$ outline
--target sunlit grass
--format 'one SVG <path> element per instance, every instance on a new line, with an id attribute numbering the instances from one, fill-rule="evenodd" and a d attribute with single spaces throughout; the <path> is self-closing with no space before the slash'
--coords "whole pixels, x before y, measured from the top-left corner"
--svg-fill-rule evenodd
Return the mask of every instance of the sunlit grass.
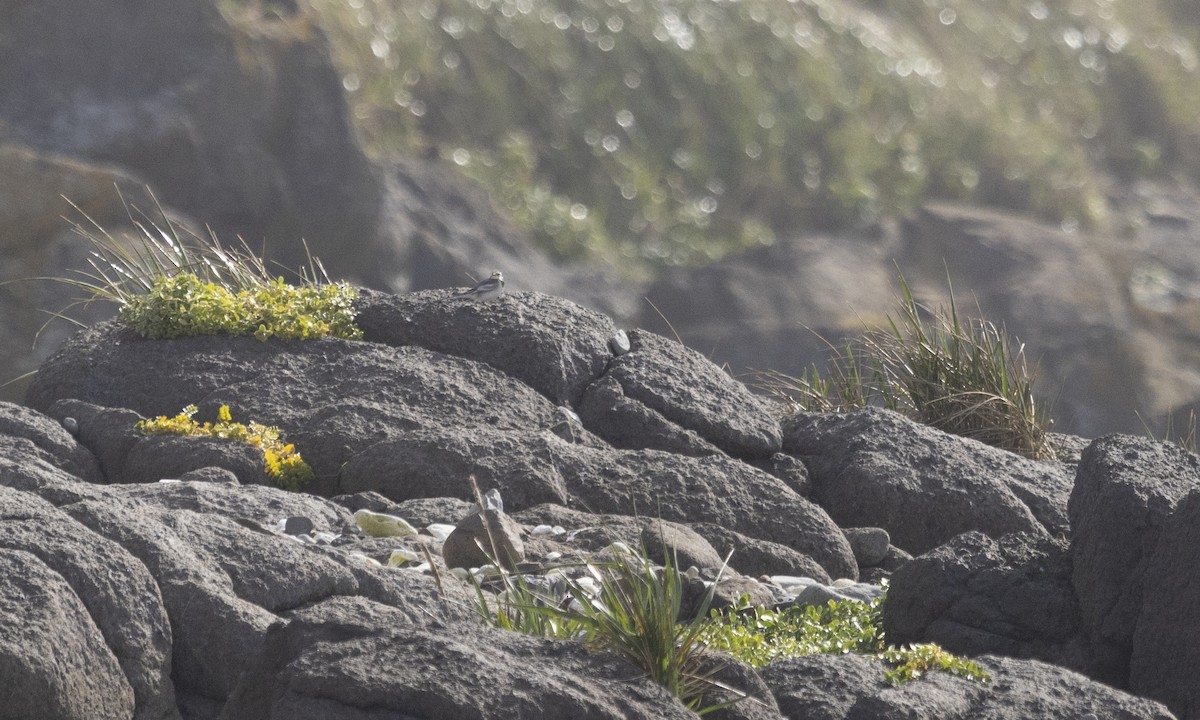
<path id="1" fill-rule="evenodd" d="M 871 404 L 900 412 L 941 430 L 1035 458 L 1047 457 L 1053 453 L 1047 442 L 1050 409 L 1034 393 L 1034 378 L 1026 363 L 1023 345 L 1009 336 L 1005 328 L 981 318 L 962 317 L 951 289 L 949 307 L 931 309 L 918 305 L 902 275 L 899 312 L 888 316 L 887 328 L 869 330 L 835 350 L 824 374 L 816 366 L 796 378 L 776 371 L 757 374 L 755 384 L 796 411 L 844 412 Z"/>

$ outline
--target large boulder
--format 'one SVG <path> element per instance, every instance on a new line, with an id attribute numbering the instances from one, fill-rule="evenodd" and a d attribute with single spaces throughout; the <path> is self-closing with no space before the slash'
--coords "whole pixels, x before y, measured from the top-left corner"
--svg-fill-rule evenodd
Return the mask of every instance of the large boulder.
<path id="1" fill-rule="evenodd" d="M 695 716 L 666 691 L 611 655 L 589 653 L 576 643 L 548 640 L 482 626 L 453 623 L 434 629 L 412 626 L 392 609 L 357 598 L 337 598 L 291 613 L 288 621 L 272 628 L 252 671 L 245 676 L 221 716 L 227 720 L 365 720 L 387 717 L 510 719 L 573 718 L 592 720 L 690 718 Z"/>
<path id="2" fill-rule="evenodd" d="M 134 716 L 135 695 L 120 665 L 80 599 L 64 579 L 35 555 L 25 551 L 0 548 L 0 576 L 6 579 L 0 586 L 0 674 L 5 681 L 3 714 L 16 718 L 61 718 L 65 720 L 124 720 Z"/>
<path id="3" fill-rule="evenodd" d="M 766 403 L 760 399 L 698 352 L 658 335 L 643 331 L 629 333 L 631 351 L 612 360 L 606 376 L 618 381 L 625 399 L 641 403 L 670 422 L 695 433 L 705 440 L 735 457 L 765 457 L 779 451 L 781 441 L 779 424 Z"/>
<path id="4" fill-rule="evenodd" d="M 1038 659 L 1082 671 L 1085 663 L 1078 609 L 1070 579 L 1070 554 L 1067 542 L 1038 535 L 1014 534 L 995 540 L 977 531 L 960 535 L 944 545 L 905 564 L 893 574 L 883 609 L 883 628 L 888 641 L 899 645 L 932 641 L 957 654 L 972 656 L 989 653 Z"/>
<path id="5" fill-rule="evenodd" d="M 1066 468 L 1054 463 L 1032 461 L 972 440 L 944 433 L 890 411 L 870 407 L 844 414 L 797 414 L 785 423 L 784 451 L 801 457 L 809 469 L 813 498 L 843 527 L 881 527 L 889 533 L 893 545 L 914 554 L 923 553 L 966 531 L 979 530 L 995 538 L 1013 532 L 1056 534 L 1067 531 L 1066 506 L 1072 480 Z"/>
<path id="6" fill-rule="evenodd" d="M 44 659 L 48 667 L 60 662 L 72 663 L 58 670 L 59 680 L 27 678 L 27 682 L 16 681 L 28 668 L 10 666 L 2 674 L 16 687 L 31 693 L 46 692 L 45 698 L 33 698 L 34 705 L 43 701 L 60 712 L 42 716 L 86 717 L 66 707 L 71 701 L 57 697 L 62 688 L 52 687 L 77 673 L 98 684 L 90 689 L 100 698 L 95 717 L 103 717 L 105 703 L 130 690 L 135 720 L 162 720 L 178 717 L 171 677 L 172 631 L 155 582 L 142 563 L 118 544 L 96 534 L 37 496 L 0 485 L 0 556 L 25 568 L 20 587 L 0 585 L 0 593 L 21 589 L 25 602 L 44 603 L 48 594 L 54 599 L 29 613 L 84 613 L 61 618 L 49 625 L 9 613 L 13 606 L 3 602 L 8 617 L 0 624 L 21 632 L 28 642 L 25 653 L 51 642 L 55 646 Z M 97 630 L 101 640 L 102 656 L 96 657 L 96 648 L 77 645 Z M 61 647 L 55 643 L 56 631 L 63 631 Z M 35 717 L 16 710 L 14 717 Z M 18 576 L 5 571 L 10 581 Z M 88 707 L 86 694 L 80 707 Z M 111 676 L 114 661 L 118 675 Z"/>
<path id="7" fill-rule="evenodd" d="M 1200 575 L 1200 490 L 1194 489 L 1180 501 L 1171 517 L 1166 521 L 1154 550 L 1146 560 L 1144 575 L 1147 581 L 1143 589 L 1141 609 L 1133 636 L 1129 686 L 1130 690 L 1162 701 L 1181 717 L 1192 718 L 1200 716 L 1200 681 L 1195 670 L 1200 664 L 1200 585 L 1195 581 Z"/>
<path id="8" fill-rule="evenodd" d="M 893 687 L 883 680 L 884 666 L 876 659 L 855 655 L 811 655 L 775 663 L 760 670 L 760 675 L 773 691 L 781 711 L 788 717 L 818 720 L 892 720 L 896 718 L 969 718 L 973 720 L 1026 720 L 1033 718 L 1052 720 L 1172 720 L 1176 717 L 1159 703 L 1137 697 L 1089 679 L 1080 674 L 1038 661 L 987 655 L 976 659 L 991 677 L 985 683 L 942 672 L 929 672 L 917 680 Z"/>
<path id="9" fill-rule="evenodd" d="M 1165 526 L 1180 501 L 1200 485 L 1200 459 L 1172 443 L 1163 443 L 1133 436 L 1113 435 L 1098 439 L 1083 453 L 1069 505 L 1073 556 L 1073 582 L 1080 606 L 1081 618 L 1092 644 L 1093 672 L 1099 679 L 1122 687 L 1128 682 L 1133 639 L 1148 587 L 1155 584 L 1158 577 L 1148 574 L 1147 566 Z"/>
<path id="10" fill-rule="evenodd" d="M 454 296 L 450 291 L 433 291 L 400 295 L 365 291 L 359 296 L 357 321 L 365 340 L 395 346 L 414 346 L 485 363 L 527 384 L 558 405 L 577 406 L 585 387 L 601 375 L 612 357 L 608 341 L 617 331 L 610 318 L 576 304 L 535 293 L 516 293 L 485 304 Z"/>

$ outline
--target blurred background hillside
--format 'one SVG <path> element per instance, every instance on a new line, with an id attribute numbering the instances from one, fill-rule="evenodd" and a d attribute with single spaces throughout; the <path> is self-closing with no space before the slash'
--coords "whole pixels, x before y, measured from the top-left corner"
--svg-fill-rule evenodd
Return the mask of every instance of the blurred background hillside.
<path id="1" fill-rule="evenodd" d="M 974 306 L 1024 340 L 1063 431 L 1085 434 L 1162 428 L 1200 400 L 1200 76 L 1200 20 L 1185 1 L 874 0 L 129 0 L 18 0 L 0 5 L 0 280 L 66 273 L 84 263 L 85 249 L 62 218 L 81 219 L 62 194 L 118 236 L 129 221 L 114 184 L 140 209 L 152 208 L 147 186 L 175 219 L 230 239 L 238 235 L 289 267 L 300 262 L 302 237 L 336 276 L 396 292 L 468 283 L 501 268 L 513 287 L 561 294 L 616 316 L 622 323 L 672 334 L 739 374 L 750 368 L 798 373 L 826 355 L 825 343 L 879 324 L 893 307 L 898 267 L 926 303 L 946 302 L 948 274 L 962 305 Z M 29 371 L 72 330 L 58 321 L 29 349 L 46 309 L 59 310 L 71 293 L 51 283 L 0 285 L 3 379 Z M 22 382 L 0 391 L 19 399 Z"/>

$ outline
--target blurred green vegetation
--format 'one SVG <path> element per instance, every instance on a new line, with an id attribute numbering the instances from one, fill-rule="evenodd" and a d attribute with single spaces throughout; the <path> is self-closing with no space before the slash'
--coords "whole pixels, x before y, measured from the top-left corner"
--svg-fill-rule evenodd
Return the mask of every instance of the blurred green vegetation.
<path id="1" fill-rule="evenodd" d="M 1198 26 L 1184 0 L 919 0 L 894 4 L 865 0 L 307 0 L 332 42 L 361 137 L 375 154 L 436 154 L 482 182 L 520 226 L 560 258 L 605 258 L 636 266 L 702 263 L 799 228 L 838 228 L 909 210 L 926 197 L 966 199 L 1032 212 L 1068 227 L 1104 227 L 1106 178 L 1194 172 L 1200 163 L 1200 83 L 1196 83 Z"/>

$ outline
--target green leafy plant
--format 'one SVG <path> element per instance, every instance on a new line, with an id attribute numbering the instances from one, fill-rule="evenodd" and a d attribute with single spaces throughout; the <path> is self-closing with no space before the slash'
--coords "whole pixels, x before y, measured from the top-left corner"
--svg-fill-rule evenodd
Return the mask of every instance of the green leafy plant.
<path id="1" fill-rule="evenodd" d="M 781 373 L 761 373 L 756 384 L 802 411 L 844 411 L 873 404 L 899 411 L 936 428 L 1035 458 L 1053 455 L 1046 438 L 1050 422 L 1048 408 L 1035 397 L 1033 377 L 1025 361 L 1024 346 L 1009 337 L 1005 329 L 983 319 L 966 319 L 960 314 L 951 289 L 949 308 L 928 309 L 916 302 L 906 281 L 900 274 L 901 298 L 898 316 L 888 316 L 886 328 L 869 331 L 844 345 L 832 358 L 825 377 L 815 368 L 796 379 Z"/>
<path id="2" fill-rule="evenodd" d="M 926 673 L 932 671 L 946 672 L 977 681 L 987 681 L 990 676 L 981 666 L 971 660 L 953 655 L 936 644 L 917 644 L 898 648 L 890 646 L 880 654 L 881 659 L 893 665 L 892 669 L 885 671 L 884 676 L 890 684 L 897 685 L 920 678 Z"/>
<path id="3" fill-rule="evenodd" d="M 241 248 L 226 248 L 212 235 L 206 237 L 181 230 L 159 206 L 160 222 L 130 208 L 130 219 L 136 231 L 132 241 L 121 241 L 81 212 L 88 224 L 74 223 L 74 230 L 92 244 L 87 268 L 70 277 L 47 278 L 72 285 L 86 293 L 79 303 L 107 300 L 119 305 L 118 318 L 147 338 L 162 339 L 217 333 L 250 334 L 262 340 L 274 337 L 283 340 L 310 339 L 329 335 L 351 339 L 362 337 L 354 321 L 356 291 L 345 283 L 331 283 L 320 260 L 309 255 L 307 268 L 298 272 L 299 286 L 293 286 L 268 271 L 263 261 L 243 243 Z"/>
<path id="4" fill-rule="evenodd" d="M 990 675 L 972 660 L 956 656 L 933 644 L 925 644 L 902 647 L 885 646 L 880 619 L 881 597 L 870 602 L 848 601 L 830 601 L 824 605 L 793 606 L 780 610 L 748 606 L 748 598 L 743 597 L 740 602 L 722 611 L 713 611 L 701 635 L 701 641 L 711 648 L 727 652 L 737 659 L 754 667 L 758 667 L 789 658 L 821 653 L 843 654 L 851 652 L 875 656 L 891 667 L 884 670 L 884 678 L 893 685 L 917 679 L 929 671 L 949 672 L 978 681 L 986 681 Z"/>
<path id="5" fill-rule="evenodd" d="M 877 631 L 879 599 L 868 603 L 831 601 L 825 605 L 794 606 L 779 610 L 762 607 L 749 607 L 748 598 L 743 597 L 740 602 L 721 611 L 713 611 L 702 635 L 702 641 L 711 648 L 721 650 L 754 667 L 760 667 L 787 658 L 820 653 L 875 653 L 881 649 L 881 633 Z"/>
<path id="6" fill-rule="evenodd" d="M 233 422 L 229 406 L 223 405 L 219 408 L 217 421 L 201 423 L 193 419 L 198 407 L 190 404 L 174 417 L 160 416 L 139 421 L 135 426 L 136 430 L 146 435 L 168 435 L 214 437 L 245 443 L 260 449 L 264 455 L 264 471 L 273 484 L 287 490 L 298 491 L 316 476 L 292 444 L 285 443 L 280 428 L 252 422 L 245 424 Z"/>

